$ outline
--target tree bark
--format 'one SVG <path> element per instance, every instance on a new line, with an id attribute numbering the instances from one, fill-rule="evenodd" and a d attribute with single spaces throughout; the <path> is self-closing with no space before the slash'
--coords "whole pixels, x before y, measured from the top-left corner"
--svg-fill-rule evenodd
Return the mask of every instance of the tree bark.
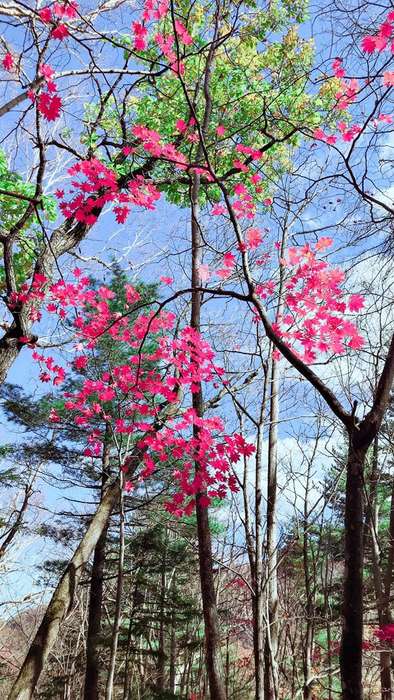
<path id="1" fill-rule="evenodd" d="M 159 640 L 158 653 L 157 676 L 157 689 L 159 693 L 163 693 L 165 686 L 165 663 L 166 659 L 165 646 L 165 616 L 166 594 L 166 585 L 167 533 L 166 534 L 166 540 L 161 564 L 160 581 L 160 604 L 159 627 Z"/>
<path id="2" fill-rule="evenodd" d="M 176 670 L 176 654 L 177 650 L 176 627 L 176 623 L 175 608 L 173 608 L 171 615 L 171 626 L 170 649 L 169 678 L 169 691 L 175 696 Z"/>
<path id="3" fill-rule="evenodd" d="M 205 630 L 205 642 L 207 671 L 209 682 L 211 700 L 225 700 L 226 695 L 223 680 L 223 672 L 220 654 L 220 641 L 213 573 L 212 547 L 208 513 L 208 509 L 201 500 L 205 495 L 205 491 L 201 491 L 196 494 L 196 511 L 200 578 Z M 200 185 L 200 176 L 194 172 L 191 190 L 191 225 L 192 247 L 192 272 L 191 327 L 199 331 L 201 316 L 201 293 L 198 289 L 200 282 L 201 249 L 202 245 L 199 220 L 199 206 L 198 201 Z M 203 397 L 201 383 L 192 395 L 192 405 L 198 416 L 203 416 Z M 193 438 L 199 439 L 199 426 L 193 425 Z M 195 473 L 199 473 L 199 463 L 195 461 Z"/>
<path id="4" fill-rule="evenodd" d="M 265 403 L 265 385 L 260 415 L 261 420 L 258 429 L 255 462 L 255 561 L 254 570 L 253 625 L 254 658 L 255 670 L 255 700 L 263 700 L 264 696 L 264 659 L 265 651 L 264 646 L 263 607 L 264 603 L 263 598 L 263 558 L 262 535 L 263 528 L 262 505 L 262 429 L 263 415 Z"/>
<path id="5" fill-rule="evenodd" d="M 124 512 L 123 481 L 123 474 L 121 474 L 121 488 L 118 496 L 119 498 L 119 552 L 118 567 L 114 621 L 112 635 L 109 669 L 106 687 L 105 700 L 112 700 L 117 651 L 119 638 L 121 619 L 121 607 L 124 577 L 123 575 L 124 563 L 125 542 L 124 519 L 125 521 Z"/>
<path id="6" fill-rule="evenodd" d="M 362 675 L 363 608 L 363 471 L 367 446 L 357 446 L 351 436 L 350 440 L 347 466 L 345 516 L 345 549 L 344 554 L 345 564 L 343 602 L 343 624 L 340 660 L 343 700 L 363 700 Z"/>
<path id="7" fill-rule="evenodd" d="M 103 582 L 107 533 L 109 520 L 104 528 L 95 548 L 91 576 L 87 634 L 86 647 L 86 667 L 84 689 L 84 700 L 99 700 L 99 690 L 98 688 L 100 667 L 98 649 L 99 649 L 99 637 L 101 629 L 101 624 L 103 593 Z M 104 445 L 102 464 L 101 500 L 105 491 L 105 486 L 109 476 L 109 467 L 110 449 L 107 438 Z M 108 428 L 106 434 L 108 439 Z"/>
<path id="8" fill-rule="evenodd" d="M 87 530 L 59 582 L 53 594 L 42 621 L 27 654 L 17 678 L 8 696 L 8 700 L 31 700 L 36 686 L 45 663 L 55 642 L 62 622 L 73 604 L 74 594 L 84 568 L 106 525 L 113 509 L 119 498 L 119 482 L 115 481 L 108 488 Z"/>
<path id="9" fill-rule="evenodd" d="M 349 444 L 347 467 L 345 513 L 345 566 L 343 600 L 343 618 L 340 660 L 342 691 L 343 700 L 363 700 L 362 669 L 363 610 L 363 527 L 363 502 L 364 468 L 367 451 L 378 434 L 389 400 L 390 393 L 394 378 L 394 337 L 393 335 L 384 366 L 377 385 L 372 408 L 361 422 L 353 421 L 353 425 L 348 424 Z"/>
<path id="10" fill-rule="evenodd" d="M 394 555 L 394 483 L 393 481 L 391 495 L 390 519 L 389 534 L 389 549 L 386 569 L 384 575 L 384 589 L 382 609 L 382 624 L 392 624 L 391 603 L 390 605 L 393 575 Z M 385 651 L 380 654 L 381 670 L 381 700 L 392 700 L 392 681 L 393 651 Z"/>
<path id="11" fill-rule="evenodd" d="M 370 536 L 373 577 L 379 625 L 381 627 L 391 622 L 390 609 L 390 601 L 386 606 L 384 583 L 381 570 L 378 525 L 379 519 L 378 514 L 377 489 L 379 477 L 379 441 L 377 435 L 374 440 L 373 449 L 368 506 L 365 522 L 368 527 Z M 390 651 L 380 651 L 380 663 L 381 700 L 391 700 L 392 696 L 391 687 L 391 655 Z M 364 544 L 368 534 L 366 526 L 365 531 Z"/>
<path id="12" fill-rule="evenodd" d="M 277 572 L 277 453 L 279 406 L 279 372 L 277 362 L 272 357 L 270 393 L 270 421 L 268 443 L 267 505 L 267 592 L 268 598 L 267 603 L 268 611 L 267 630 L 265 646 L 264 695 L 266 700 L 276 700 L 278 693 L 278 674 L 277 663 L 278 641 L 278 595 Z"/>

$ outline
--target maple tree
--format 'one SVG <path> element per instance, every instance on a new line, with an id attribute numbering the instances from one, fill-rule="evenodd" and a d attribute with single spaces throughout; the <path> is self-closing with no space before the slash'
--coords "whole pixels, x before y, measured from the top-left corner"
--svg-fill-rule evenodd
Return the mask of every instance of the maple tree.
<path id="1" fill-rule="evenodd" d="M 198 4 L 189 11 L 181 4 L 149 0 L 132 16 L 127 32 L 104 38 L 93 16 L 86 18 L 76 2 L 59 2 L 32 11 L 37 57 L 28 85 L 0 109 L 2 116 L 19 104 L 30 103 L 21 119 L 31 117 L 40 155 L 35 186 L 27 185 L 4 166 L 6 231 L 2 234 L 5 305 L 11 319 L 0 342 L 2 377 L 22 348 L 38 342 L 32 325 L 41 319 L 41 308 L 65 321 L 74 313 L 72 329 L 81 352 L 73 362 L 77 369 L 88 370 L 98 338 L 104 336 L 129 345 L 133 352 L 128 363 L 112 367 L 94 380 L 86 379 L 80 391 L 66 399 L 76 424 L 88 433 L 85 457 L 101 456 L 104 436 L 94 428 L 94 415 L 103 415 L 119 445 L 120 484 L 129 492 L 161 466 L 178 462 L 172 476 L 177 488 L 165 506 L 172 516 L 190 515 L 196 506 L 199 532 L 201 578 L 207 638 L 207 663 L 212 695 L 223 697 L 207 509 L 212 499 L 237 489 L 231 466 L 254 451 L 239 433 L 225 434 L 222 419 L 204 416 L 203 385 L 217 383 L 225 390 L 226 379 L 201 331 L 202 298 L 238 300 L 249 313 L 250 322 L 261 326 L 272 345 L 270 360 L 274 368 L 283 356 L 320 395 L 348 432 L 349 442 L 345 559 L 344 623 L 341 658 L 343 698 L 362 697 L 362 487 L 365 456 L 380 427 L 387 404 L 394 371 L 392 346 L 381 370 L 369 411 L 358 419 L 356 404 L 349 408 L 312 365 L 316 362 L 363 348 L 364 340 L 352 316 L 364 308 L 363 295 L 345 292 L 346 273 L 324 259 L 334 240 L 326 235 L 296 246 L 272 242 L 257 218 L 268 213 L 275 200 L 275 177 L 286 172 L 292 157 L 305 142 L 322 145 L 344 162 L 347 181 L 363 200 L 392 214 L 392 206 L 367 190 L 349 163 L 365 130 L 391 124 L 391 116 L 380 110 L 386 91 L 393 85 L 392 70 L 379 71 L 362 85 L 356 77 L 347 77 L 346 60 L 336 57 L 331 63 L 331 73 L 317 90 L 308 85 L 304 75 L 312 69 L 313 51 L 310 43 L 300 38 L 292 21 L 301 19 L 303 8 L 275 2 L 268 12 L 255 11 L 254 4 Z M 123 311 L 112 313 L 110 288 L 89 289 L 89 280 L 77 268 L 74 282 L 54 281 L 56 263 L 63 254 L 74 249 L 109 208 L 117 224 L 129 224 L 136 210 L 152 211 L 164 195 L 170 203 L 191 209 L 192 285 L 178 288 L 152 311 L 130 322 L 127 306 L 138 304 L 138 292 L 130 285 Z M 66 65 L 73 40 L 90 56 L 91 21 L 97 42 L 110 47 L 124 67 L 109 70 L 113 82 L 104 90 L 95 84 L 95 68 L 55 69 L 55 60 Z M 67 112 L 67 95 L 57 87 L 60 80 L 87 73 L 94 87 L 94 98 L 81 107 L 80 149 L 67 132 L 57 138 L 57 124 Z M 394 43 L 394 15 L 390 10 L 372 33 L 363 37 L 359 46 L 366 57 L 391 54 Z M 46 148 L 64 149 L 73 158 L 65 180 L 49 199 L 42 194 L 47 167 Z M 32 358 L 42 365 L 41 380 L 61 386 L 67 370 L 38 348 Z M 18 85 L 26 57 L 7 45 L 2 64 L 11 83 Z M 191 324 L 178 328 L 171 304 L 183 296 L 191 297 Z M 40 210 L 53 220 L 55 196 L 62 221 L 47 238 Z M 371 101 L 376 90 L 380 92 L 364 122 L 353 118 L 359 100 Z M 202 216 L 216 223 L 202 236 Z M 271 304 L 278 296 L 278 278 L 281 286 L 280 311 Z M 145 342 L 153 338 L 154 350 L 145 351 Z M 262 46 L 270 32 L 281 35 Z M 42 135 L 47 127 L 55 129 L 51 137 Z M 100 65 L 98 74 L 105 79 L 107 69 Z M 186 408 L 181 395 L 189 395 L 190 404 Z M 338 146 L 350 144 L 346 155 Z M 53 425 L 61 419 L 53 410 Z M 216 226 L 224 230 L 218 240 Z"/>

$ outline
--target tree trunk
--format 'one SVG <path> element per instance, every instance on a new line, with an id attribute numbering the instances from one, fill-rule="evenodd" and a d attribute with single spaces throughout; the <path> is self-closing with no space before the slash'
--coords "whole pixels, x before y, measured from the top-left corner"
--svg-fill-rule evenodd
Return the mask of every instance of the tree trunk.
<path id="1" fill-rule="evenodd" d="M 389 546 L 386 570 L 384 576 L 384 591 L 382 611 L 382 620 L 383 624 L 392 624 L 391 603 L 390 605 L 394 560 L 394 480 L 392 484 L 391 497 L 389 538 Z M 383 651 L 380 656 L 381 670 L 380 674 L 381 682 L 381 700 L 392 700 L 392 679 L 393 653 L 390 651 Z"/>
<path id="2" fill-rule="evenodd" d="M 101 629 L 102 602 L 103 600 L 103 579 L 107 533 L 108 526 L 106 527 L 99 539 L 95 549 L 91 576 L 90 597 L 88 619 L 88 625 L 86 647 L 86 667 L 84 691 L 84 700 L 99 700 L 99 692 L 98 688 L 100 664 L 99 657 L 99 637 Z"/>
<path id="3" fill-rule="evenodd" d="M 123 580 L 124 558 L 125 546 L 124 517 L 123 477 L 121 472 L 121 486 L 119 494 L 119 519 L 119 552 L 118 567 L 114 621 L 112 635 L 109 669 L 106 687 L 105 700 L 112 700 L 114 679 L 115 675 L 116 658 L 119 638 L 121 619 L 121 608 L 123 588 Z"/>
<path id="4" fill-rule="evenodd" d="M 10 340 L 8 337 L 0 340 L 0 384 L 3 384 L 5 381 L 9 370 L 16 359 L 18 357 L 21 345 L 17 343 L 17 339 L 11 338 Z"/>
<path id="5" fill-rule="evenodd" d="M 352 424 L 347 425 L 349 437 L 349 449 L 347 463 L 346 498 L 345 509 L 345 567 L 343 601 L 343 617 L 340 662 L 343 700 L 363 700 L 362 679 L 363 598 L 363 503 L 364 467 L 367 450 L 377 436 L 387 407 L 394 378 L 394 335 L 393 335 L 384 365 L 376 387 L 372 409 L 360 423 L 352 415 Z"/>
<path id="6" fill-rule="evenodd" d="M 370 484 L 368 504 L 368 509 L 366 514 L 365 523 L 368 527 L 370 536 L 371 552 L 373 576 L 378 617 L 380 627 L 391 622 L 390 609 L 390 600 L 387 607 L 383 578 L 381 569 L 378 526 L 379 520 L 378 513 L 377 490 L 379 475 L 379 466 L 378 462 L 379 454 L 379 439 L 376 435 L 373 446 L 372 465 L 370 479 Z M 391 700 L 392 696 L 391 689 L 391 653 L 388 651 L 380 651 L 380 671 L 381 693 L 381 700 Z M 366 539 L 368 534 L 366 526 L 365 530 L 364 543 L 366 543 Z"/>
<path id="7" fill-rule="evenodd" d="M 303 562 L 306 600 L 305 612 L 306 622 L 306 627 L 303 654 L 304 654 L 303 663 L 304 680 L 303 697 L 304 700 L 312 700 L 313 694 L 312 670 L 313 666 L 314 618 L 315 591 L 316 581 L 316 573 L 310 553 L 309 528 L 309 494 L 311 474 L 311 470 L 313 462 L 313 455 L 308 461 L 307 475 L 305 488 L 303 522 Z M 315 576 L 312 580 L 312 565 Z"/>
<path id="8" fill-rule="evenodd" d="M 264 688 L 266 700 L 276 700 L 278 693 L 278 674 L 277 663 L 278 641 L 278 595 L 277 572 L 277 451 L 279 407 L 279 372 L 277 362 L 272 357 L 270 400 L 270 421 L 268 443 L 267 505 L 267 592 L 268 598 L 267 603 L 268 611 L 267 630 L 265 648 Z"/>
<path id="9" fill-rule="evenodd" d="M 344 554 L 345 564 L 343 600 L 343 624 L 340 659 L 343 700 L 363 700 L 362 675 L 363 608 L 363 470 L 368 445 L 356 445 L 354 435 L 350 437 L 347 464 L 345 516 L 345 549 Z"/>
<path id="10" fill-rule="evenodd" d="M 254 665 L 255 663 L 255 700 L 263 700 L 264 696 L 264 632 L 263 621 L 264 617 L 263 610 L 263 560 L 262 537 L 263 520 L 262 513 L 262 419 L 258 429 L 255 462 L 255 554 L 254 579 L 253 618 Z M 263 412 L 265 404 L 265 390 L 264 392 L 264 399 L 262 403 L 261 418 L 263 417 Z"/>
<path id="11" fill-rule="evenodd" d="M 98 687 L 100 666 L 98 653 L 99 645 L 99 637 L 101 628 L 101 624 L 103 593 L 103 581 L 106 543 L 109 520 L 103 531 L 95 548 L 91 576 L 89 605 L 87 638 L 86 643 L 86 666 L 84 690 L 84 700 L 99 700 L 99 695 Z M 102 461 L 102 471 L 101 498 L 103 498 L 106 483 L 110 474 L 108 470 L 109 464 L 110 450 L 107 439 L 104 443 L 104 447 Z"/>
<path id="12" fill-rule="evenodd" d="M 278 489 L 277 476 L 278 458 L 277 454 L 278 438 L 280 367 L 273 354 L 274 346 L 271 346 L 270 399 L 270 417 L 268 441 L 267 505 L 267 584 L 268 622 L 264 655 L 265 659 L 264 676 L 264 694 L 265 700 L 276 700 L 279 692 L 278 661 L 278 588 L 277 561 L 277 493 Z M 279 271 L 278 302 L 275 317 L 277 323 L 282 313 L 284 302 L 284 283 L 285 279 L 284 266 L 280 264 Z M 288 221 L 286 220 L 282 233 L 280 256 L 284 258 L 288 237 Z"/>
<path id="13" fill-rule="evenodd" d="M 225 691 L 220 653 L 220 641 L 216 603 L 216 595 L 214 586 L 212 548 L 208 514 L 208 508 L 200 501 L 205 495 L 205 491 L 196 494 L 196 509 L 200 580 L 205 629 L 205 643 L 207 671 L 209 682 L 211 700 L 225 700 Z M 191 190 L 191 224 L 192 246 L 192 293 L 191 326 L 198 331 L 200 330 L 201 307 L 201 292 L 197 290 L 200 285 L 200 271 L 202 243 L 199 220 L 199 206 L 198 201 L 200 185 L 200 176 L 194 172 Z M 196 390 L 192 395 L 192 405 L 198 416 L 203 416 L 203 399 L 201 383 L 200 382 Z M 193 435 L 195 439 L 199 439 L 199 426 L 193 425 Z M 198 475 L 199 464 L 195 461 L 195 471 Z"/>
<path id="14" fill-rule="evenodd" d="M 176 631 L 176 627 L 175 608 L 173 608 L 171 616 L 171 626 L 170 649 L 169 679 L 169 691 L 175 696 L 176 670 L 176 654 L 177 648 Z"/>
<path id="15" fill-rule="evenodd" d="M 61 578 L 59 583 L 53 594 L 42 621 L 28 652 L 17 678 L 8 697 L 8 700 L 31 700 L 44 665 L 55 642 L 62 622 L 73 604 L 74 594 L 84 568 L 89 559 L 96 544 L 106 526 L 111 513 L 119 497 L 119 482 L 117 481 L 109 486 L 85 534 Z"/>
<path id="16" fill-rule="evenodd" d="M 213 567 L 211 537 L 208 516 L 208 508 L 200 503 L 200 498 L 205 494 L 199 493 L 196 498 L 196 507 L 199 553 L 200 578 L 204 617 L 205 629 L 206 660 L 211 700 L 225 700 L 225 690 L 223 682 L 223 673 L 220 652 L 220 639 L 213 574 Z"/>
<path id="17" fill-rule="evenodd" d="M 165 648 L 165 615 L 166 593 L 166 576 L 167 532 L 166 535 L 166 540 L 161 564 L 160 581 L 160 605 L 159 628 L 158 664 L 157 667 L 157 689 L 159 693 L 163 693 L 165 686 L 165 663 L 166 659 Z"/>

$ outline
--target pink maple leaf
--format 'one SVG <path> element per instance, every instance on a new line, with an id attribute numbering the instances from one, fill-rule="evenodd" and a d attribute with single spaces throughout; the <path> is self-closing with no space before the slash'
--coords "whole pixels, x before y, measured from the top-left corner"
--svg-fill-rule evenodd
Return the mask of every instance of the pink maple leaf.
<path id="1" fill-rule="evenodd" d="M 394 87 L 394 71 L 387 71 L 383 73 L 383 85 L 390 87 Z"/>
<path id="2" fill-rule="evenodd" d="M 364 52 L 369 53 L 373 53 L 376 49 L 376 37 L 369 35 L 363 38 L 361 42 L 361 47 Z"/>
<path id="3" fill-rule="evenodd" d="M 317 242 L 314 248 L 318 251 L 324 250 L 329 247 L 333 245 L 333 239 L 329 237 L 321 237 Z"/>
<path id="4" fill-rule="evenodd" d="M 52 12 L 50 7 L 45 7 L 41 9 L 40 9 L 38 14 L 43 23 L 50 23 L 52 18 Z"/>
<path id="5" fill-rule="evenodd" d="M 161 275 L 160 280 L 163 284 L 170 285 L 172 284 L 174 280 L 172 277 L 162 276 Z"/>
<path id="6" fill-rule="evenodd" d="M 217 204 L 217 205 L 214 206 L 211 211 L 211 214 L 217 216 L 215 215 L 220 215 L 225 213 L 226 212 L 226 208 L 222 205 Z"/>
<path id="7" fill-rule="evenodd" d="M 38 111 L 44 116 L 47 121 L 53 121 L 59 118 L 62 103 L 61 98 L 56 95 L 51 95 L 48 93 L 41 93 L 38 99 Z"/>
<path id="8" fill-rule="evenodd" d="M 250 227 L 247 231 L 246 235 L 247 245 L 249 249 L 253 249 L 258 247 L 262 242 L 263 238 L 261 230 L 255 227 Z"/>
<path id="9" fill-rule="evenodd" d="M 349 299 L 348 306 L 349 310 L 353 312 L 357 312 L 363 308 L 365 303 L 365 301 L 362 295 L 358 294 L 352 294 Z"/>
<path id="10" fill-rule="evenodd" d="M 4 57 L 2 61 L 3 68 L 7 71 L 11 71 L 14 67 L 15 66 L 14 62 L 14 58 L 10 52 L 7 52 Z"/>
<path id="11" fill-rule="evenodd" d="M 175 125 L 177 130 L 182 133 L 187 130 L 187 123 L 182 119 L 178 119 Z"/>
<path id="12" fill-rule="evenodd" d="M 67 26 L 63 24 L 60 24 L 52 30 L 51 35 L 53 39 L 57 39 L 61 41 L 66 38 L 69 34 L 69 32 Z"/>

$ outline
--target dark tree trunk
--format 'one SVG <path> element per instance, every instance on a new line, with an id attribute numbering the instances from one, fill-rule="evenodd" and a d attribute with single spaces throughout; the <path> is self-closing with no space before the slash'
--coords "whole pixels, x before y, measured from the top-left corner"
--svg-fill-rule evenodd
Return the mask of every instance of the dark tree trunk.
<path id="1" fill-rule="evenodd" d="M 357 444 L 354 435 L 350 437 L 347 464 L 345 518 L 345 566 L 343 600 L 343 624 L 340 659 L 343 700 L 363 700 L 362 675 L 363 608 L 363 471 L 368 444 Z"/>
<path id="2" fill-rule="evenodd" d="M 122 598 L 124 582 L 124 565 L 125 543 L 125 523 L 124 500 L 123 490 L 124 486 L 124 477 L 122 472 L 120 476 L 119 507 L 119 551 L 117 577 L 115 603 L 114 619 L 112 633 L 109 667 L 105 695 L 105 700 L 112 700 L 114 689 L 114 683 L 116 671 L 116 660 L 119 641 L 122 611 Z"/>
<path id="3" fill-rule="evenodd" d="M 387 624 L 392 623 L 391 604 L 391 595 L 394 561 L 394 483 L 393 481 L 391 495 L 390 519 L 389 536 L 389 544 L 387 564 L 384 576 L 384 588 L 382 616 L 382 624 Z M 383 651 L 380 656 L 381 671 L 380 675 L 381 681 L 381 700 L 392 700 L 392 679 L 393 653 L 390 651 Z"/>
<path id="4" fill-rule="evenodd" d="M 100 537 L 95 549 L 92 568 L 90 594 L 86 648 L 86 667 L 84 691 L 84 700 L 99 700 L 99 691 L 98 687 L 100 666 L 99 655 L 99 637 L 101 629 L 102 602 L 103 600 L 103 580 L 107 532 L 107 526 Z"/>
<path id="5" fill-rule="evenodd" d="M 207 671 L 209 682 L 211 700 L 225 700 L 226 696 L 223 681 L 223 674 L 220 653 L 220 639 L 213 574 L 212 547 L 208 516 L 208 508 L 200 504 L 199 500 L 203 494 L 198 494 L 196 500 L 196 506 L 199 552 L 200 577 L 204 616 Z"/>
<path id="6" fill-rule="evenodd" d="M 367 451 L 378 434 L 389 400 L 390 393 L 394 378 L 394 337 L 393 335 L 383 369 L 377 384 L 372 408 L 362 421 L 358 422 L 352 414 L 352 422 L 347 424 L 349 439 L 349 449 L 347 463 L 345 518 L 345 567 L 343 601 L 343 619 L 340 662 L 343 700 L 363 700 L 362 675 L 363 602 L 363 507 L 364 467 Z"/>
<path id="7" fill-rule="evenodd" d="M 206 495 L 204 491 L 196 493 L 196 509 L 200 580 L 205 629 L 205 640 L 206 662 L 210 691 L 211 700 L 225 700 L 226 695 L 223 680 L 223 673 L 220 652 L 220 641 L 214 583 L 211 536 L 209 524 L 208 509 L 200 500 Z M 191 202 L 192 266 L 192 297 L 191 326 L 199 331 L 201 314 L 201 292 L 197 290 L 200 285 L 200 276 L 199 269 L 201 262 L 202 243 L 200 229 L 198 200 L 200 185 L 200 176 L 194 173 L 191 191 Z M 201 383 L 192 395 L 192 405 L 198 416 L 203 416 L 203 399 Z M 193 436 L 199 440 L 199 426 L 193 425 Z M 199 463 L 195 461 L 195 470 L 198 475 Z"/>
<path id="8" fill-rule="evenodd" d="M 102 606 L 103 596 L 103 583 L 106 545 L 107 535 L 109 520 L 95 547 L 91 576 L 89 605 L 87 638 L 86 643 L 86 666 L 84 690 L 84 700 L 99 700 L 99 672 L 100 668 L 99 653 L 99 637 L 101 629 Z M 102 463 L 101 499 L 103 497 L 106 483 L 109 476 L 109 465 L 110 449 L 108 443 L 108 427 L 107 429 L 107 439 L 104 444 Z"/>

